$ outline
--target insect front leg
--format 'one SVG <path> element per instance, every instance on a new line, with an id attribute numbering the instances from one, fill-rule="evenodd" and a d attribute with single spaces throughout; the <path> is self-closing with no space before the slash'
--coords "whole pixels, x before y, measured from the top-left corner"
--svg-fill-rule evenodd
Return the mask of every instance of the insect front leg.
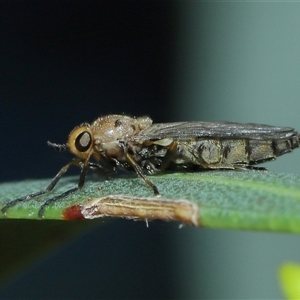
<path id="1" fill-rule="evenodd" d="M 41 206 L 38 212 L 38 216 L 39 218 L 43 218 L 46 207 L 55 202 L 58 200 L 62 199 L 75 192 L 82 188 L 84 184 L 86 175 L 88 170 L 93 164 L 88 162 L 88 160 L 87 160 L 83 163 L 79 160 L 75 160 L 74 159 L 73 164 L 78 165 L 81 167 L 82 167 L 80 176 L 78 184 L 78 186 L 74 188 L 70 189 L 65 192 L 61 194 L 51 198 L 44 202 Z M 66 171 L 63 173 L 64 174 Z"/>
<path id="2" fill-rule="evenodd" d="M 1 213 L 6 214 L 7 210 L 11 207 L 15 206 L 18 202 L 19 203 L 31 200 L 37 197 L 45 194 L 51 191 L 55 187 L 57 183 L 61 178 L 67 171 L 71 165 L 75 165 L 79 166 L 80 164 L 80 160 L 73 160 L 60 169 L 60 170 L 51 181 L 49 185 L 45 188 L 47 189 L 37 192 L 21 197 L 18 198 L 8 202 L 7 204 L 2 207 L 1 212 Z M 81 177 L 83 176 L 85 177 L 86 172 L 87 171 L 83 172 L 83 168 L 82 171 L 80 179 L 78 185 L 78 187 L 71 189 L 62 194 L 52 198 L 46 201 L 41 207 L 38 214 L 39 217 L 43 217 L 43 213 L 45 209 L 45 207 L 49 205 L 51 203 L 59 199 L 63 198 L 79 189 L 84 183 L 84 178 Z"/>
<path id="3" fill-rule="evenodd" d="M 63 175 L 74 162 L 73 161 L 69 163 L 62 168 L 61 169 L 51 181 L 50 183 L 45 190 L 44 190 L 30 194 L 26 196 L 20 197 L 9 202 L 1 209 L 1 211 L 4 215 L 8 209 L 9 208 L 15 205 L 20 202 L 28 201 L 41 195 L 45 194 L 53 189 L 57 183 Z"/>

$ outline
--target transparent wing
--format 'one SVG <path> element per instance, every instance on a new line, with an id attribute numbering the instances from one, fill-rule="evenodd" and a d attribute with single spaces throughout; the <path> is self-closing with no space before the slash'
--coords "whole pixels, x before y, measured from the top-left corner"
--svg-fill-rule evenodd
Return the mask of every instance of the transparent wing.
<path id="1" fill-rule="evenodd" d="M 263 140 L 266 139 L 281 139 L 288 138 L 294 135 L 299 135 L 293 128 L 285 127 L 280 127 L 258 124 L 246 123 L 248 124 L 225 122 L 177 122 L 175 123 L 162 123 L 154 124 L 151 126 L 142 130 L 135 138 L 141 141 L 146 140 L 153 140 L 167 138 L 181 139 L 197 137 L 227 138 L 247 138 Z"/>

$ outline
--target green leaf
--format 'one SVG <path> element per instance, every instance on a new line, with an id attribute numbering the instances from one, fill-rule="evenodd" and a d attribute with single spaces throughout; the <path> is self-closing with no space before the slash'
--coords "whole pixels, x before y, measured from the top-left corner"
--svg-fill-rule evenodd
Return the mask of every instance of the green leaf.
<path id="1" fill-rule="evenodd" d="M 83 189 L 47 207 L 44 214 L 45 219 L 63 219 L 67 216 L 64 212 L 71 212 L 70 219 L 74 218 L 70 207 L 80 209 L 81 217 L 86 218 L 91 218 L 103 216 L 116 216 L 149 220 L 157 218 L 168 220 L 176 220 L 202 226 L 223 228 L 296 232 L 300 232 L 300 175 L 294 174 L 279 174 L 262 171 L 235 170 L 231 171 L 209 171 L 193 173 L 172 173 L 148 177 L 159 189 L 162 197 L 154 197 L 153 192 L 142 180 L 130 175 L 112 177 L 108 180 L 94 177 L 88 178 Z M 45 200 L 50 198 L 76 186 L 79 177 L 67 177 L 61 179 L 54 191 L 35 199 L 20 203 L 13 207 L 8 209 L 7 214 L 0 217 L 7 218 L 37 219 L 38 209 Z M 0 206 L 3 207 L 8 202 L 13 199 L 45 188 L 50 180 L 38 180 L 1 184 L 0 193 Z"/>
<path id="2" fill-rule="evenodd" d="M 279 270 L 279 277 L 281 288 L 288 300 L 289 299 L 300 299 L 300 266 L 297 264 L 290 262 L 282 265 Z"/>

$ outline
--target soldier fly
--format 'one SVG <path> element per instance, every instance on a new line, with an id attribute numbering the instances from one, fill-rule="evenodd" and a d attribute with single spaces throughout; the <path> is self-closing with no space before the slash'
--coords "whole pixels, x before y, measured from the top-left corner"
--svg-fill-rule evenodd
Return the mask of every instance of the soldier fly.
<path id="1" fill-rule="evenodd" d="M 155 195 L 159 195 L 158 188 L 145 176 L 171 170 L 176 171 L 198 171 L 206 169 L 265 169 L 253 167 L 254 165 L 268 161 L 299 147 L 300 134 L 292 128 L 271 126 L 258 124 L 245 124 L 226 122 L 184 122 L 153 124 L 152 119 L 146 116 L 136 118 L 123 115 L 109 115 L 98 118 L 92 124 L 84 123 L 72 130 L 66 144 L 47 143 L 51 148 L 58 151 L 68 150 L 76 157 L 62 168 L 52 180 L 46 189 L 8 202 L 1 210 L 2 214 L 6 212 L 8 208 L 20 202 L 29 200 L 51 191 L 71 165 L 78 166 L 81 170 L 79 181 L 77 186 L 55 197 L 49 199 L 40 206 L 38 216 L 43 217 L 45 208 L 50 204 L 65 197 L 83 187 L 88 170 L 110 172 L 115 172 L 119 169 L 132 170 L 152 189 Z"/>

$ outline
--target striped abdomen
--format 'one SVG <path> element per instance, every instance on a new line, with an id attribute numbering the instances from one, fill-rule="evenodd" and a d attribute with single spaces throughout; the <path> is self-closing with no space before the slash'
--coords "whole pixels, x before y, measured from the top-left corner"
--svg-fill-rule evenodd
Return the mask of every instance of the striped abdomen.
<path id="1" fill-rule="evenodd" d="M 200 165 L 205 168 L 235 168 L 235 165 L 251 165 L 260 163 L 274 159 L 279 156 L 289 152 L 293 149 L 299 147 L 299 135 L 298 133 L 288 138 L 280 139 L 258 140 L 260 139 L 232 139 L 220 138 L 216 139 L 210 138 L 203 138 L 196 140 L 194 139 L 182 141 L 177 141 L 178 145 L 176 153 L 174 156 L 173 162 L 177 164 L 193 164 Z"/>

